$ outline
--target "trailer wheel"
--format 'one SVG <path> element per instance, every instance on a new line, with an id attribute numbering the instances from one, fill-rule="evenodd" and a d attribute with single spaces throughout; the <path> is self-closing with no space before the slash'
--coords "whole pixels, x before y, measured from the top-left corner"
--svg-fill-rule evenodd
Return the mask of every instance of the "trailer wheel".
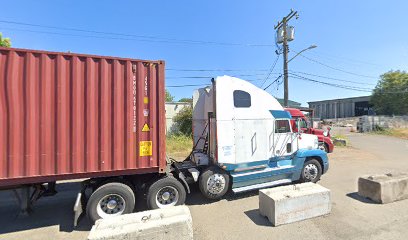
<path id="1" fill-rule="evenodd" d="M 186 191 L 183 185 L 178 180 L 173 177 L 166 177 L 160 179 L 152 184 L 149 188 L 147 192 L 147 204 L 149 209 L 167 208 L 168 207 L 184 204 L 186 197 Z"/>
<path id="2" fill-rule="evenodd" d="M 229 187 L 229 175 L 224 171 L 218 167 L 216 166 L 212 166 L 203 171 L 205 172 L 203 172 L 200 176 L 199 181 L 199 186 L 200 190 L 202 193 L 206 198 L 214 200 L 222 198 L 227 192 Z"/>
<path id="3" fill-rule="evenodd" d="M 135 205 L 135 196 L 133 191 L 128 185 L 121 183 L 116 182 L 112 182 L 103 185 L 96 189 L 91 195 L 89 199 L 86 207 L 86 211 L 88 216 L 92 223 L 99 219 L 104 218 L 108 218 L 112 217 L 133 212 Z"/>
<path id="4" fill-rule="evenodd" d="M 302 169 L 300 182 L 311 182 L 315 183 L 320 180 L 320 179 L 322 172 L 322 167 L 319 162 L 315 159 L 310 159 L 305 162 L 303 167 Z"/>

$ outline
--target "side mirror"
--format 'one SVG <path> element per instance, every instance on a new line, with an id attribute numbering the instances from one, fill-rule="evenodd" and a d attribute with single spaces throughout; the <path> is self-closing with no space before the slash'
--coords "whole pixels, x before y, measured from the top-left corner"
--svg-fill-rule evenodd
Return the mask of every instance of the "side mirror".
<path id="1" fill-rule="evenodd" d="M 329 136 L 331 128 L 330 127 L 326 127 L 328 128 L 323 132 L 323 134 L 325 137 Z"/>
<path id="2" fill-rule="evenodd" d="M 298 133 L 302 133 L 303 131 L 301 129 L 301 119 L 297 119 L 296 122 L 297 131 Z"/>

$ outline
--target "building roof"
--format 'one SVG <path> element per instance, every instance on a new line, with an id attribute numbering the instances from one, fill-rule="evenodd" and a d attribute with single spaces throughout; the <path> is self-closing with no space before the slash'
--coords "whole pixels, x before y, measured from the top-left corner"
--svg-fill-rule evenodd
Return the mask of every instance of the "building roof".
<path id="1" fill-rule="evenodd" d="M 288 100 L 288 106 L 286 107 L 297 108 L 301 107 L 301 103 L 291 100 Z M 283 107 L 284 101 L 285 100 L 281 98 L 277 98 L 277 100 Z"/>
<path id="2" fill-rule="evenodd" d="M 308 104 L 312 104 L 326 102 L 336 102 L 353 101 L 353 102 L 360 101 L 369 101 L 371 97 L 371 94 L 370 96 L 366 96 L 352 97 L 348 98 L 330 99 L 324 100 L 312 101 L 308 102 Z"/>

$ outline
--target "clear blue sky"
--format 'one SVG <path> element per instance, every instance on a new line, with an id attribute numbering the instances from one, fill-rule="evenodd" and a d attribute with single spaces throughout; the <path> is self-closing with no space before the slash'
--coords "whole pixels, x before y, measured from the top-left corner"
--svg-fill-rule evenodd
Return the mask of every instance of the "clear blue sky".
<path id="1" fill-rule="evenodd" d="M 269 69 L 276 57 L 274 46 L 264 47 L 242 46 L 248 44 L 267 44 L 274 45 L 274 25 L 293 8 L 299 12 L 299 20 L 291 20 L 291 25 L 295 26 L 295 40 L 290 43 L 290 49 L 299 51 L 315 43 L 318 48 L 307 51 L 304 55 L 330 66 L 361 75 L 377 76 L 389 70 L 406 70 L 408 65 L 408 32 L 406 12 L 408 1 L 354 1 L 350 0 L 334 1 L 321 0 L 317 1 L 231 1 L 102 1 L 27 1 L 15 0 L 2 2 L 0 21 L 11 21 L 52 26 L 176 39 L 212 42 L 240 43 L 244 45 L 232 46 L 208 44 L 187 44 L 160 42 L 112 39 L 108 38 L 129 38 L 129 37 L 70 31 L 12 24 L 0 22 L 0 31 L 4 36 L 12 39 L 13 47 L 107 55 L 145 59 L 165 59 L 167 68 L 176 69 L 231 69 L 240 71 L 228 72 L 192 72 L 166 71 L 166 85 L 176 85 L 209 83 L 210 79 L 191 79 L 178 77 L 214 76 L 227 74 L 234 75 L 253 75 L 240 77 L 247 80 L 264 79 L 268 72 L 255 70 Z M 301 102 L 306 107 L 306 101 L 367 95 L 368 93 L 331 87 L 290 77 L 290 99 Z M 307 77 L 326 82 L 366 88 L 372 88 L 377 81 L 373 78 L 362 77 L 334 70 L 311 61 L 299 56 L 289 64 L 289 70 L 364 83 L 364 85 L 311 76 Z M 194 87 L 168 88 L 176 98 L 191 97 Z M 282 57 L 281 57 L 265 87 L 282 72 Z M 278 97 L 283 97 L 283 85 L 274 84 L 268 91 Z M 83 36 L 71 36 L 30 32 L 23 30 L 50 32 Z M 262 81 L 253 82 L 260 85 Z M 98 36 L 103 38 L 88 37 Z"/>

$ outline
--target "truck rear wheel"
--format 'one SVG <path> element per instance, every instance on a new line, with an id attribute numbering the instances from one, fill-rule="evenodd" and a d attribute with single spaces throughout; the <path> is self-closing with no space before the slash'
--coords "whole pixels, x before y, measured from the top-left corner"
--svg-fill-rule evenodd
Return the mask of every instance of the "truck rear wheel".
<path id="1" fill-rule="evenodd" d="M 135 205 L 135 196 L 133 190 L 127 185 L 122 183 L 116 182 L 112 182 L 103 185 L 96 189 L 91 195 L 89 199 L 86 207 L 86 211 L 89 218 L 92 223 L 99 219 L 103 218 L 107 218 L 133 212 Z"/>
<path id="2" fill-rule="evenodd" d="M 311 182 L 315 183 L 320 180 L 320 179 L 322 172 L 322 167 L 319 162 L 315 159 L 310 159 L 305 162 L 303 167 L 302 169 L 300 182 Z"/>
<path id="3" fill-rule="evenodd" d="M 149 209 L 153 209 L 164 208 L 184 204 L 186 197 L 186 191 L 183 185 L 178 180 L 173 177 L 166 177 L 160 179 L 152 184 L 149 188 L 147 194 L 147 204 Z"/>
<path id="4" fill-rule="evenodd" d="M 227 192 L 229 187 L 229 175 L 224 171 L 218 167 L 217 166 L 213 166 L 208 168 L 200 175 L 199 182 L 199 186 L 200 190 L 202 193 L 206 198 L 214 200 L 222 198 Z"/>

